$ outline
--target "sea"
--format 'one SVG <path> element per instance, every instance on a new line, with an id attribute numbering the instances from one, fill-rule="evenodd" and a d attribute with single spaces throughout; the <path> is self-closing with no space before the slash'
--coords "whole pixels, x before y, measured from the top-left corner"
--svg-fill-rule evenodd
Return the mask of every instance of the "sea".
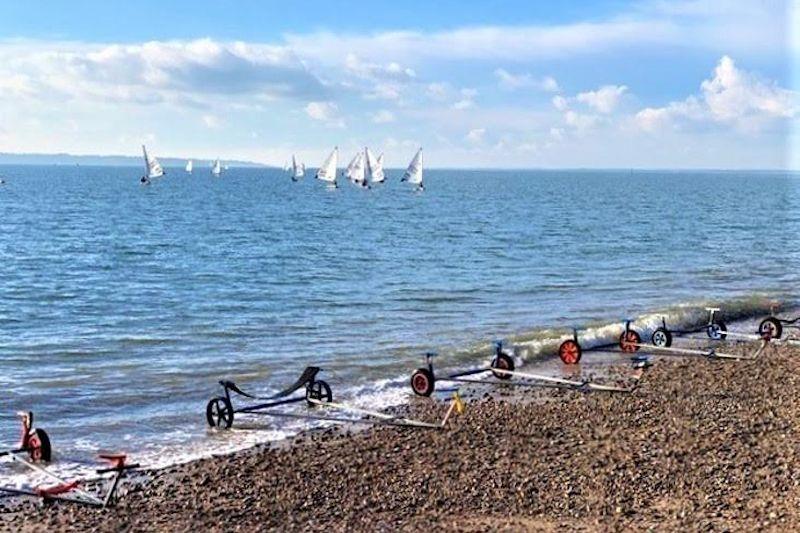
<path id="1" fill-rule="evenodd" d="M 410 398 L 408 379 L 427 351 L 438 352 L 437 368 L 462 369 L 485 365 L 494 338 L 516 346 L 520 365 L 553 359 L 557 344 L 577 330 L 586 344 L 613 340 L 625 318 L 652 329 L 664 316 L 674 327 L 702 324 L 707 306 L 720 307 L 727 320 L 767 314 L 773 304 L 792 309 L 800 297 L 800 175 L 783 172 L 731 171 L 535 170 L 426 170 L 424 193 L 399 182 L 400 171 L 388 171 L 388 182 L 365 191 L 343 181 L 336 191 L 309 177 L 294 183 L 278 169 L 232 168 L 216 179 L 203 168 L 190 175 L 175 167 L 147 188 L 137 183 L 142 170 L 134 167 L 54 166 L 0 166 L 0 201 L 0 449 L 14 446 L 19 434 L 14 412 L 31 409 L 53 442 L 56 470 L 67 476 L 90 474 L 97 451 L 125 451 L 145 466 L 157 467 L 289 437 L 314 422 L 238 415 L 232 431 L 209 431 L 205 417 L 206 403 L 222 391 L 218 380 L 227 379 L 258 396 L 273 393 L 293 382 L 307 365 L 319 365 L 337 400 L 377 408 L 401 404 Z M 26 483 L 28 473 L 16 465 L 0 461 L 0 483 Z"/>

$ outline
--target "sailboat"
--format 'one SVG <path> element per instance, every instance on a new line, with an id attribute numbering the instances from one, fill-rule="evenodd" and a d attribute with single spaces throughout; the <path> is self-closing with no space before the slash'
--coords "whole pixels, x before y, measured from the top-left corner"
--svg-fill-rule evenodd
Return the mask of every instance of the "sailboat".
<path id="1" fill-rule="evenodd" d="M 220 177 L 220 176 L 222 172 L 221 162 L 220 162 L 219 158 L 217 158 L 214 163 L 211 170 L 211 174 L 215 177 Z"/>
<path id="2" fill-rule="evenodd" d="M 364 154 L 359 152 L 352 170 L 351 173 L 350 178 L 353 183 L 362 187 L 369 187 L 366 180 L 365 165 L 365 159 Z"/>
<path id="3" fill-rule="evenodd" d="M 346 168 L 342 171 L 342 175 L 347 178 L 351 180 L 351 175 L 354 167 L 359 156 L 359 153 L 356 153 L 348 164 Z"/>
<path id="4" fill-rule="evenodd" d="M 326 159 L 316 173 L 315 178 L 328 183 L 330 188 L 339 188 L 336 182 L 336 178 L 338 159 L 338 147 L 335 147 L 334 149 Z"/>
<path id="5" fill-rule="evenodd" d="M 190 174 L 192 173 L 193 169 L 193 162 L 190 158 L 187 163 L 185 169 L 186 172 Z"/>
<path id="6" fill-rule="evenodd" d="M 299 181 L 299 179 L 303 178 L 305 174 L 305 166 L 302 162 L 298 164 L 298 163 L 294 154 L 292 156 L 292 164 L 290 169 L 292 181 Z"/>
<path id="7" fill-rule="evenodd" d="M 145 164 L 145 174 L 140 178 L 140 183 L 145 184 L 149 184 L 151 179 L 161 177 L 165 175 L 163 168 L 155 157 L 148 154 L 145 145 L 142 145 L 143 153 Z"/>
<path id="8" fill-rule="evenodd" d="M 344 174 L 352 183 L 363 187 L 367 186 L 365 178 L 365 167 L 364 154 L 361 152 L 357 152 L 346 168 Z"/>
<path id="9" fill-rule="evenodd" d="M 410 163 L 401 180 L 401 182 L 406 182 L 417 186 L 417 190 L 424 191 L 423 178 L 423 157 L 422 146 L 420 148 Z"/>
<path id="10" fill-rule="evenodd" d="M 383 168 L 383 153 L 376 160 L 368 147 L 365 148 L 366 171 L 369 176 L 371 184 L 379 184 L 384 182 L 385 178 L 385 174 Z"/>

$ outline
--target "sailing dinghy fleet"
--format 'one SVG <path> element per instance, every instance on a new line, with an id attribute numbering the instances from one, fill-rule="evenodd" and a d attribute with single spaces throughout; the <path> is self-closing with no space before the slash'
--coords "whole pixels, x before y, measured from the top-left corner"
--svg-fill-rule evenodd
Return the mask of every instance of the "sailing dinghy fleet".
<path id="1" fill-rule="evenodd" d="M 363 151 L 357 152 L 342 172 L 342 177 L 346 178 L 355 185 L 361 188 L 370 188 L 374 185 L 385 183 L 386 178 L 384 167 L 384 154 L 382 153 L 376 158 L 367 146 Z M 328 188 L 338 188 L 337 177 L 338 155 L 338 147 L 334 147 L 333 151 L 329 154 L 315 174 L 315 178 L 328 184 Z M 424 191 L 423 178 L 423 163 L 422 148 L 420 148 L 415 155 L 405 172 L 401 182 L 407 182 L 415 186 L 415 190 Z M 298 181 L 299 177 L 296 172 L 297 164 L 296 156 L 292 155 L 292 167 L 288 168 L 293 181 Z"/>
<path id="2" fill-rule="evenodd" d="M 348 165 L 342 171 L 342 176 L 358 187 L 368 189 L 375 185 L 385 183 L 386 177 L 383 152 L 377 158 L 366 146 L 363 151 L 357 152 Z M 339 153 L 337 146 L 326 158 L 315 174 L 315 179 L 325 182 L 332 189 L 338 188 L 337 178 Z M 413 185 L 416 191 L 424 191 L 423 176 L 423 154 L 421 146 L 409 164 L 400 181 Z M 156 157 L 148 154 L 146 147 L 142 145 L 145 167 L 145 172 L 139 181 L 143 185 L 149 185 L 152 179 L 161 177 L 166 174 Z M 290 164 L 284 165 L 284 171 L 288 172 L 293 182 L 297 182 L 305 176 L 305 165 L 293 153 Z M 214 177 L 220 177 L 222 172 L 228 168 L 217 158 L 212 165 L 210 174 Z M 188 175 L 193 173 L 193 162 L 190 158 L 185 165 L 185 171 Z"/>

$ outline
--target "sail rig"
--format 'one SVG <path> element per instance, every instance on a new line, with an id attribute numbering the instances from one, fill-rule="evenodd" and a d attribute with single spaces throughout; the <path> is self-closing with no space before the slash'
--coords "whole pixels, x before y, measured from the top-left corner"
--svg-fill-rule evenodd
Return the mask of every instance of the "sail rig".
<path id="1" fill-rule="evenodd" d="M 370 183 L 375 184 L 383 183 L 385 180 L 385 174 L 383 168 L 383 153 L 376 159 L 367 146 L 365 150 L 366 172 L 370 179 Z"/>
<path id="2" fill-rule="evenodd" d="M 400 182 L 407 182 L 413 185 L 416 185 L 419 190 L 424 190 L 423 179 L 423 153 L 422 148 L 420 148 L 410 163 L 403 176 Z"/>
<path id="3" fill-rule="evenodd" d="M 219 158 L 217 158 L 214 163 L 211 170 L 211 174 L 215 177 L 219 177 L 221 175 L 222 171 L 222 167 Z"/>
<path id="4" fill-rule="evenodd" d="M 156 157 L 149 155 L 146 149 L 145 145 L 142 145 L 144 159 L 145 161 L 145 177 L 149 179 L 161 177 L 166 174 Z"/>
<path id="5" fill-rule="evenodd" d="M 305 166 L 303 162 L 298 163 L 296 159 L 295 155 L 292 155 L 292 162 L 290 172 L 291 170 L 291 177 L 293 181 L 297 181 L 305 176 Z"/>
<path id="6" fill-rule="evenodd" d="M 326 159 L 316 173 L 315 178 L 328 183 L 331 187 L 338 187 L 336 180 L 336 176 L 338 160 L 338 147 L 335 147 L 334 149 Z"/>

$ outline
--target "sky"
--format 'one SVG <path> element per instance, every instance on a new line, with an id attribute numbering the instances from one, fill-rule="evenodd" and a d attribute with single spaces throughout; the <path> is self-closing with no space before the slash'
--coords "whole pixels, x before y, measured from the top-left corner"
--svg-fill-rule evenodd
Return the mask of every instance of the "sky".
<path id="1" fill-rule="evenodd" d="M 674 0 L 538 2 L 515 0 L 491 2 L 461 0 L 384 2 L 364 1 L 113 1 L 76 0 L 72 2 L 4 2 L 0 4 L 0 152 L 138 155 L 144 142 L 152 153 L 166 157 L 241 159 L 282 166 L 293 153 L 313 168 L 337 145 L 345 160 L 362 147 L 385 153 L 388 167 L 404 167 L 421 145 L 428 167 L 557 168 L 724 168 L 800 169 L 800 0 Z"/>

